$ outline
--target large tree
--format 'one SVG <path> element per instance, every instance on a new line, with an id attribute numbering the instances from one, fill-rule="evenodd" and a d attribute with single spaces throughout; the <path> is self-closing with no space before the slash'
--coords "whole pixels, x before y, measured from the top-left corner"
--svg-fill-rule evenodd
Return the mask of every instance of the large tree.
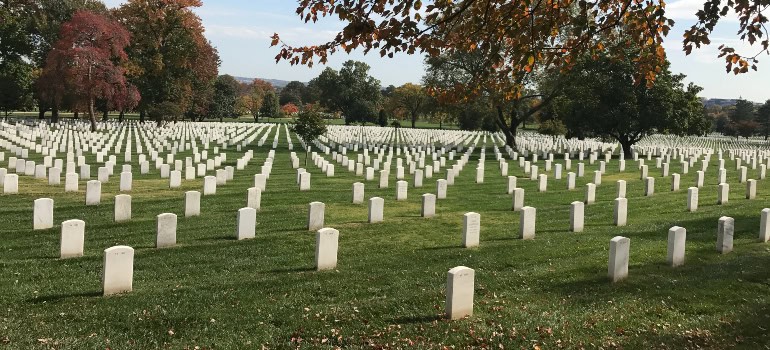
<path id="1" fill-rule="evenodd" d="M 246 107 L 253 117 L 255 122 L 259 122 L 260 113 L 268 91 L 272 91 L 274 96 L 275 89 L 269 82 L 259 79 L 254 79 L 251 84 L 249 84 L 242 98 Z"/>
<path id="2" fill-rule="evenodd" d="M 108 11 L 104 3 L 99 0 L 6 0 L 7 4 L 15 3 L 25 7 L 24 15 L 28 15 L 30 23 L 27 35 L 33 46 L 29 61 L 38 71 L 43 69 L 46 64 L 47 57 L 55 44 L 60 38 L 61 26 L 72 19 L 73 15 L 78 11 L 83 10 L 108 16 Z M 71 108 L 74 106 L 64 106 L 72 99 L 66 96 L 67 91 L 54 91 L 48 86 L 50 82 L 44 81 L 46 77 L 38 76 L 35 89 L 39 112 L 39 118 L 43 119 L 47 111 L 51 111 L 51 122 L 58 121 L 60 108 Z"/>
<path id="3" fill-rule="evenodd" d="M 429 98 L 423 86 L 407 83 L 394 89 L 389 99 L 395 108 L 403 110 L 409 114 L 412 128 L 414 128 L 419 115 L 424 111 Z"/>
<path id="4" fill-rule="evenodd" d="M 61 27 L 60 38 L 49 53 L 43 73 L 44 81 L 57 86 L 56 91 L 66 92 L 70 95 L 75 106 L 87 110 L 92 132 L 96 130 L 95 103 L 97 99 L 112 101 L 124 98 L 119 94 L 128 93 L 131 89 L 124 74 L 125 70 L 122 65 L 127 59 L 125 48 L 129 43 L 129 34 L 121 24 L 102 15 L 86 11 L 79 11 Z"/>
<path id="5" fill-rule="evenodd" d="M 277 118 L 280 114 L 280 106 L 279 102 L 278 97 L 274 90 L 268 90 L 265 94 L 259 113 L 261 117 L 262 116 L 269 118 Z"/>
<path id="6" fill-rule="evenodd" d="M 563 121 L 570 135 L 578 137 L 601 137 L 612 138 L 619 142 L 625 155 L 630 157 L 632 145 L 651 133 L 666 133 L 680 135 L 702 135 L 711 130 L 711 124 L 697 95 L 703 89 L 692 84 L 683 86 L 684 75 L 675 75 L 670 72 L 667 65 L 658 73 L 655 85 L 649 86 L 643 81 L 638 83 L 634 78 L 636 68 L 631 60 L 614 60 L 606 56 L 581 58 L 575 69 L 563 74 L 562 92 L 544 112 L 548 119 L 559 119 Z"/>
<path id="7" fill-rule="evenodd" d="M 141 121 L 150 107 L 165 102 L 171 102 L 177 105 L 179 109 L 192 117 L 202 118 L 207 112 L 213 98 L 214 82 L 218 74 L 219 57 L 216 51 L 203 34 L 204 30 L 201 20 L 191 9 L 202 6 L 200 0 L 129 0 L 116 11 L 116 15 L 132 34 L 132 43 L 127 50 L 131 60 L 130 80 L 140 89 L 142 100 L 139 107 Z"/>
<path id="8" fill-rule="evenodd" d="M 457 51 L 426 59 L 426 74 L 423 78 L 424 84 L 440 105 L 456 106 L 455 110 L 466 114 L 457 116 L 467 119 L 467 111 L 466 104 L 483 103 L 494 109 L 496 118 L 492 119 L 505 136 L 507 144 L 515 149 L 517 145 L 515 136 L 520 125 L 533 117 L 536 113 L 549 104 L 558 93 L 561 86 L 560 79 L 551 79 L 548 86 L 543 85 L 540 92 L 533 91 L 531 87 L 537 84 L 543 77 L 548 75 L 558 77 L 560 75 L 544 74 L 543 70 L 517 72 L 500 85 L 492 85 L 477 86 L 478 81 L 482 75 L 488 63 L 488 57 L 479 51 L 463 52 Z M 511 94 L 509 89 L 514 89 L 516 85 L 525 89 L 517 94 Z M 485 113 L 483 118 L 489 120 Z"/>
<path id="9" fill-rule="evenodd" d="M 214 91 L 213 100 L 209 112 L 210 118 L 219 118 L 221 123 L 225 117 L 233 117 L 235 114 L 235 107 L 239 86 L 237 80 L 229 75 L 222 75 L 217 78 L 214 84 Z"/>
<path id="10" fill-rule="evenodd" d="M 761 125 L 762 133 L 766 141 L 770 135 L 770 99 L 763 104 L 757 108 L 756 115 L 756 121 Z"/>
<path id="11" fill-rule="evenodd" d="M 291 81 L 285 86 L 281 89 L 279 99 L 279 104 L 284 105 L 291 103 L 297 106 L 302 106 L 303 102 L 304 102 L 302 97 L 305 92 L 306 86 L 302 82 L 296 81 Z"/>
<path id="12" fill-rule="evenodd" d="M 19 58 L 5 58 L 0 61 L 0 108 L 4 113 L 5 118 L 12 111 L 26 109 L 32 106 L 32 95 L 33 73 L 31 65 Z"/>
<path id="13" fill-rule="evenodd" d="M 320 91 L 320 101 L 321 105 L 333 111 L 342 113 L 346 124 L 358 121 L 364 122 L 368 121 L 373 122 L 376 118 L 379 110 L 378 106 L 381 98 L 380 81 L 369 75 L 369 66 L 363 62 L 348 60 L 343 65 L 339 72 L 328 67 L 316 78 L 316 85 Z"/>

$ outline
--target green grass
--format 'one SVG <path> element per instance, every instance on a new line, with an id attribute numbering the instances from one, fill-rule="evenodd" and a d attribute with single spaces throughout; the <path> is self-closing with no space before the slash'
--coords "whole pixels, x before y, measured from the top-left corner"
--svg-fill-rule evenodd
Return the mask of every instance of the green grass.
<path id="1" fill-rule="evenodd" d="M 506 179 L 500 176 L 490 148 L 487 153 L 485 183 L 474 184 L 477 152 L 448 192 L 448 199 L 438 201 L 436 218 L 419 218 L 421 193 L 435 193 L 435 178 L 425 180 L 425 188 L 409 188 L 409 201 L 396 203 L 394 175 L 388 189 L 377 189 L 377 181 L 366 182 L 366 197 L 379 196 L 385 198 L 385 222 L 367 225 L 367 205 L 351 205 L 352 182 L 363 181 L 336 165 L 336 177 L 327 178 L 311 165 L 312 191 L 299 193 L 283 135 L 258 216 L 257 239 L 234 241 L 236 211 L 246 204 L 246 191 L 267 155 L 272 135 L 264 148 L 255 148 L 255 159 L 215 195 L 202 197 L 203 216 L 183 219 L 184 190 L 202 190 L 202 179 L 184 182 L 182 189 L 168 190 L 153 166 L 150 175 L 140 176 L 134 163 L 133 219 L 128 223 L 113 224 L 113 198 L 118 192 L 119 175 L 104 185 L 101 206 L 84 207 L 84 182 L 78 194 L 64 194 L 63 189 L 22 175 L 19 195 L 0 195 L 0 348 L 33 349 L 268 348 L 442 348 L 449 345 L 458 348 L 610 348 L 759 348 L 768 345 L 770 276 L 768 246 L 757 242 L 760 213 L 770 193 L 766 180 L 758 182 L 758 200 L 746 200 L 735 170 L 727 170 L 732 193 L 728 205 L 716 205 L 716 158 L 711 163 L 697 213 L 686 213 L 686 188 L 695 183 L 695 170 L 682 177 L 682 191 L 671 193 L 669 179 L 657 178 L 654 197 L 642 197 L 643 185 L 631 160 L 625 173 L 618 173 L 616 160 L 607 166 L 608 173 L 597 190 L 597 203 L 586 207 L 585 232 L 569 234 L 569 202 L 583 199 L 583 188 L 593 177 L 577 178 L 578 190 L 566 191 L 566 181 L 549 178 L 548 193 L 536 193 L 536 182 L 526 180 L 516 162 L 510 162 L 510 172 L 526 192 L 525 205 L 537 207 L 537 237 L 530 242 L 517 239 L 519 215 L 510 211 L 510 196 L 505 193 Z M 116 245 L 128 245 L 136 248 L 134 292 L 102 298 L 100 280 L 103 249 Z M 338 269 L 327 272 L 314 272 L 315 235 L 305 230 L 307 204 L 313 201 L 326 202 L 326 226 L 340 230 Z M 459 264 L 476 269 L 474 316 L 458 322 L 443 319 L 446 272 Z M 59 222 L 74 218 L 86 220 L 85 257 L 66 260 L 58 260 Z M 612 285 L 606 278 L 609 240 L 618 234 L 631 238 L 630 279 Z M 687 264 L 674 270 L 665 264 L 667 231 L 674 224 L 687 228 Z M 155 216 L 166 211 L 179 214 L 177 248 L 154 249 Z M 45 195 L 55 199 L 55 229 L 32 231 L 32 201 Z M 735 252 L 722 256 L 715 252 L 717 219 L 724 214 L 736 219 Z M 462 215 L 470 210 L 481 213 L 481 247 L 468 250 L 460 247 Z M 628 180 L 629 226 L 620 228 L 612 226 L 612 211 L 617 179 Z M 227 165 L 234 165 L 238 153 L 229 148 Z M 586 165 L 586 174 L 592 174 L 598 165 Z M 661 176 L 649 160 L 651 176 Z M 728 158 L 726 168 L 735 169 Z"/>

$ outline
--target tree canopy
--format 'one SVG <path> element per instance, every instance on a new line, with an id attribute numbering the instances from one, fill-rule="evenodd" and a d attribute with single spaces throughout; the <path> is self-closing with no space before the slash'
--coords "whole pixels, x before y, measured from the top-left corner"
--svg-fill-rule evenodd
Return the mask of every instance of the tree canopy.
<path id="1" fill-rule="evenodd" d="M 124 49 L 129 43 L 129 33 L 116 21 L 95 13 L 84 11 L 78 11 L 69 22 L 63 23 L 60 34 L 60 38 L 49 53 L 41 79 L 51 86 L 53 95 L 61 95 L 55 98 L 61 99 L 65 90 L 72 98 L 75 105 L 86 109 L 91 123 L 91 131 L 97 130 L 94 108 L 96 99 L 103 99 L 119 105 L 118 99 L 124 101 L 131 99 L 120 94 L 133 94 L 132 88 L 126 80 L 123 64 L 128 58 Z"/>
<path id="2" fill-rule="evenodd" d="M 682 135 L 703 135 L 712 128 L 701 102 L 697 95 L 702 89 L 692 84 L 685 86 L 682 82 L 685 76 L 672 74 L 666 65 L 657 76 L 656 83 L 652 87 L 635 83 L 633 62 L 613 60 L 609 57 L 600 56 L 581 59 L 574 70 L 563 74 L 563 91 L 543 113 L 554 119 L 562 119 L 571 137 L 600 137 L 613 138 L 619 142 L 626 156 L 630 156 L 631 146 L 645 136 L 655 132 Z"/>
<path id="3" fill-rule="evenodd" d="M 427 104 L 429 96 L 422 86 L 409 83 L 407 83 L 399 87 L 395 88 L 389 98 L 394 107 L 402 110 L 409 114 L 412 128 L 415 128 L 415 124 L 419 116 L 424 110 Z"/>
<path id="4" fill-rule="evenodd" d="M 218 53 L 203 35 L 204 29 L 200 19 L 191 9 L 202 6 L 200 0 L 129 0 L 116 11 L 116 15 L 131 33 L 132 42 L 127 51 L 130 58 L 130 79 L 138 88 L 142 95 L 142 101 L 138 108 L 142 114 L 153 105 L 168 101 L 176 103 L 182 112 L 187 112 L 193 116 L 205 114 L 212 103 L 214 87 L 214 82 L 217 77 L 219 61 Z"/>
<path id="5" fill-rule="evenodd" d="M 314 85 L 319 89 L 321 105 L 335 112 L 341 112 L 345 119 L 346 124 L 357 122 L 375 122 L 379 110 L 378 106 L 381 98 L 380 87 L 380 82 L 369 75 L 369 66 L 362 62 L 347 60 L 339 72 L 327 67 L 315 80 Z"/>

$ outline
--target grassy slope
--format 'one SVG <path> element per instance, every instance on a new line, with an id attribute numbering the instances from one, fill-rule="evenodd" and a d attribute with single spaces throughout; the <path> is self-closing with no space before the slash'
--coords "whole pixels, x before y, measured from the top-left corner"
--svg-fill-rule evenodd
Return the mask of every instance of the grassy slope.
<path id="1" fill-rule="evenodd" d="M 707 175 L 698 213 L 685 212 L 686 188 L 695 182 L 694 171 L 682 177 L 682 192 L 669 193 L 669 180 L 658 178 L 654 197 L 642 197 L 643 185 L 630 161 L 627 172 L 619 174 L 614 159 L 597 191 L 597 203 L 586 207 L 586 232 L 568 234 L 569 202 L 583 199 L 583 187 L 592 177 L 578 178 L 578 190 L 566 192 L 566 180 L 550 180 L 548 193 L 536 193 L 536 182 L 523 179 L 522 170 L 510 163 L 511 174 L 520 176 L 519 185 L 526 190 L 526 204 L 538 208 L 537 238 L 533 241 L 517 240 L 518 213 L 509 212 L 510 198 L 505 192 L 505 178 L 498 176 L 492 152 L 488 149 L 486 183 L 473 184 L 476 153 L 449 191 L 448 199 L 439 201 L 435 219 L 419 218 L 420 194 L 435 191 L 435 177 L 422 189 L 409 188 L 409 201 L 395 203 L 395 178 L 388 189 L 377 189 L 377 181 L 366 182 L 366 197 L 385 197 L 385 223 L 366 224 L 367 206 L 350 204 L 352 183 L 358 179 L 337 165 L 335 178 L 326 178 L 314 167 L 311 192 L 298 192 L 283 135 L 267 190 L 263 195 L 256 240 L 233 241 L 236 209 L 245 206 L 246 191 L 267 154 L 269 144 L 255 150 L 255 159 L 216 195 L 202 197 L 203 216 L 183 219 L 184 190 L 202 190 L 202 179 L 184 182 L 182 189 L 169 190 L 154 169 L 149 176 L 134 175 L 133 221 L 121 224 L 112 223 L 113 200 L 120 177 L 114 176 L 103 187 L 102 206 L 84 207 L 84 182 L 78 194 L 63 194 L 63 187 L 50 187 L 43 181 L 21 176 L 19 195 L 0 195 L 0 338 L 7 348 L 201 348 L 296 347 L 343 346 L 355 348 L 371 344 L 383 346 L 437 348 L 443 345 L 474 347 L 503 345 L 508 348 L 556 347 L 693 348 L 756 347 L 770 343 L 766 333 L 768 317 L 768 246 L 756 242 L 760 210 L 767 205 L 768 188 L 765 180 L 758 183 L 758 200 L 746 201 L 735 170 L 727 171 L 732 190 L 729 205 L 716 206 L 716 159 Z M 55 222 L 76 218 L 86 220 L 86 257 L 58 261 L 59 226 L 47 231 L 32 231 L 32 201 L 45 195 L 55 199 Z M 103 249 L 120 243 L 136 248 L 134 292 L 106 299 L 99 295 Z M 327 226 L 341 230 L 338 270 L 320 273 L 313 271 L 315 236 L 304 229 L 308 202 L 325 201 Z M 442 319 L 446 271 L 461 264 L 476 269 L 475 316 L 454 323 Z M 616 284 L 608 283 L 606 275 L 609 240 L 616 235 L 631 237 L 630 280 Z M 675 224 L 688 229 L 687 265 L 673 270 L 665 265 L 667 229 Z M 165 212 L 179 213 L 178 248 L 154 250 L 155 215 Z M 482 214 L 481 248 L 460 249 L 462 213 L 476 211 Z M 715 253 L 717 219 L 724 214 L 736 218 L 735 252 L 722 256 Z M 620 229 L 611 225 L 616 179 L 628 179 L 629 226 Z M 228 151 L 229 164 L 237 158 L 234 147 Z M 651 175 L 660 176 L 652 162 Z M 597 166 L 587 166 L 587 175 Z"/>

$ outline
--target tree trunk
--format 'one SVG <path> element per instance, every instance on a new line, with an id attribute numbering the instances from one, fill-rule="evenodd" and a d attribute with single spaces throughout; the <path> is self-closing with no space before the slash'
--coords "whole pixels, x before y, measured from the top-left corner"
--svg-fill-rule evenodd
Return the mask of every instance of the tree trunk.
<path id="1" fill-rule="evenodd" d="M 38 119 L 45 119 L 45 115 L 47 111 L 47 108 L 42 108 L 42 106 L 39 110 L 38 117 Z M 7 116 L 6 114 L 6 118 L 7 120 Z"/>
<path id="2" fill-rule="evenodd" d="M 75 110 L 73 114 L 73 119 L 79 119 L 79 111 L 77 110 Z"/>
<path id="3" fill-rule="evenodd" d="M 514 115 L 515 108 L 512 111 L 510 117 L 510 126 L 507 122 L 505 117 L 501 106 L 497 106 L 497 115 L 496 122 L 505 136 L 506 138 L 506 145 L 510 146 L 514 151 L 518 151 L 515 137 L 516 135 L 516 131 L 521 122 L 521 120 Z"/>
<path id="4" fill-rule="evenodd" d="M 51 115 L 51 124 L 58 123 L 59 117 L 59 110 L 58 106 L 53 106 L 51 110 L 52 114 Z"/>
<path id="5" fill-rule="evenodd" d="M 109 117 L 108 115 L 109 113 L 107 109 L 105 109 L 102 114 L 102 121 L 107 121 Z"/>
<path id="6" fill-rule="evenodd" d="M 412 113 L 411 121 L 411 125 L 414 130 L 416 122 L 417 118 L 417 115 L 414 113 Z"/>
<path id="7" fill-rule="evenodd" d="M 256 124 L 257 123 L 259 122 L 259 118 L 258 114 L 253 114 L 253 116 Z"/>
<path id="8" fill-rule="evenodd" d="M 144 123 L 145 121 L 145 117 L 146 113 L 144 109 L 142 109 L 139 114 L 140 122 L 140 123 Z"/>
<path id="9" fill-rule="evenodd" d="M 616 138 L 621 145 L 623 151 L 624 157 L 629 160 L 632 156 L 632 147 L 634 143 L 627 136 L 623 135 L 620 137 Z"/>
<path id="10" fill-rule="evenodd" d="M 124 110 L 121 110 L 119 114 L 118 120 L 121 124 L 124 120 Z"/>
<path id="11" fill-rule="evenodd" d="M 96 130 L 96 121 L 94 105 L 94 99 L 92 98 L 89 100 L 88 115 L 91 125 L 91 132 L 95 132 Z"/>

